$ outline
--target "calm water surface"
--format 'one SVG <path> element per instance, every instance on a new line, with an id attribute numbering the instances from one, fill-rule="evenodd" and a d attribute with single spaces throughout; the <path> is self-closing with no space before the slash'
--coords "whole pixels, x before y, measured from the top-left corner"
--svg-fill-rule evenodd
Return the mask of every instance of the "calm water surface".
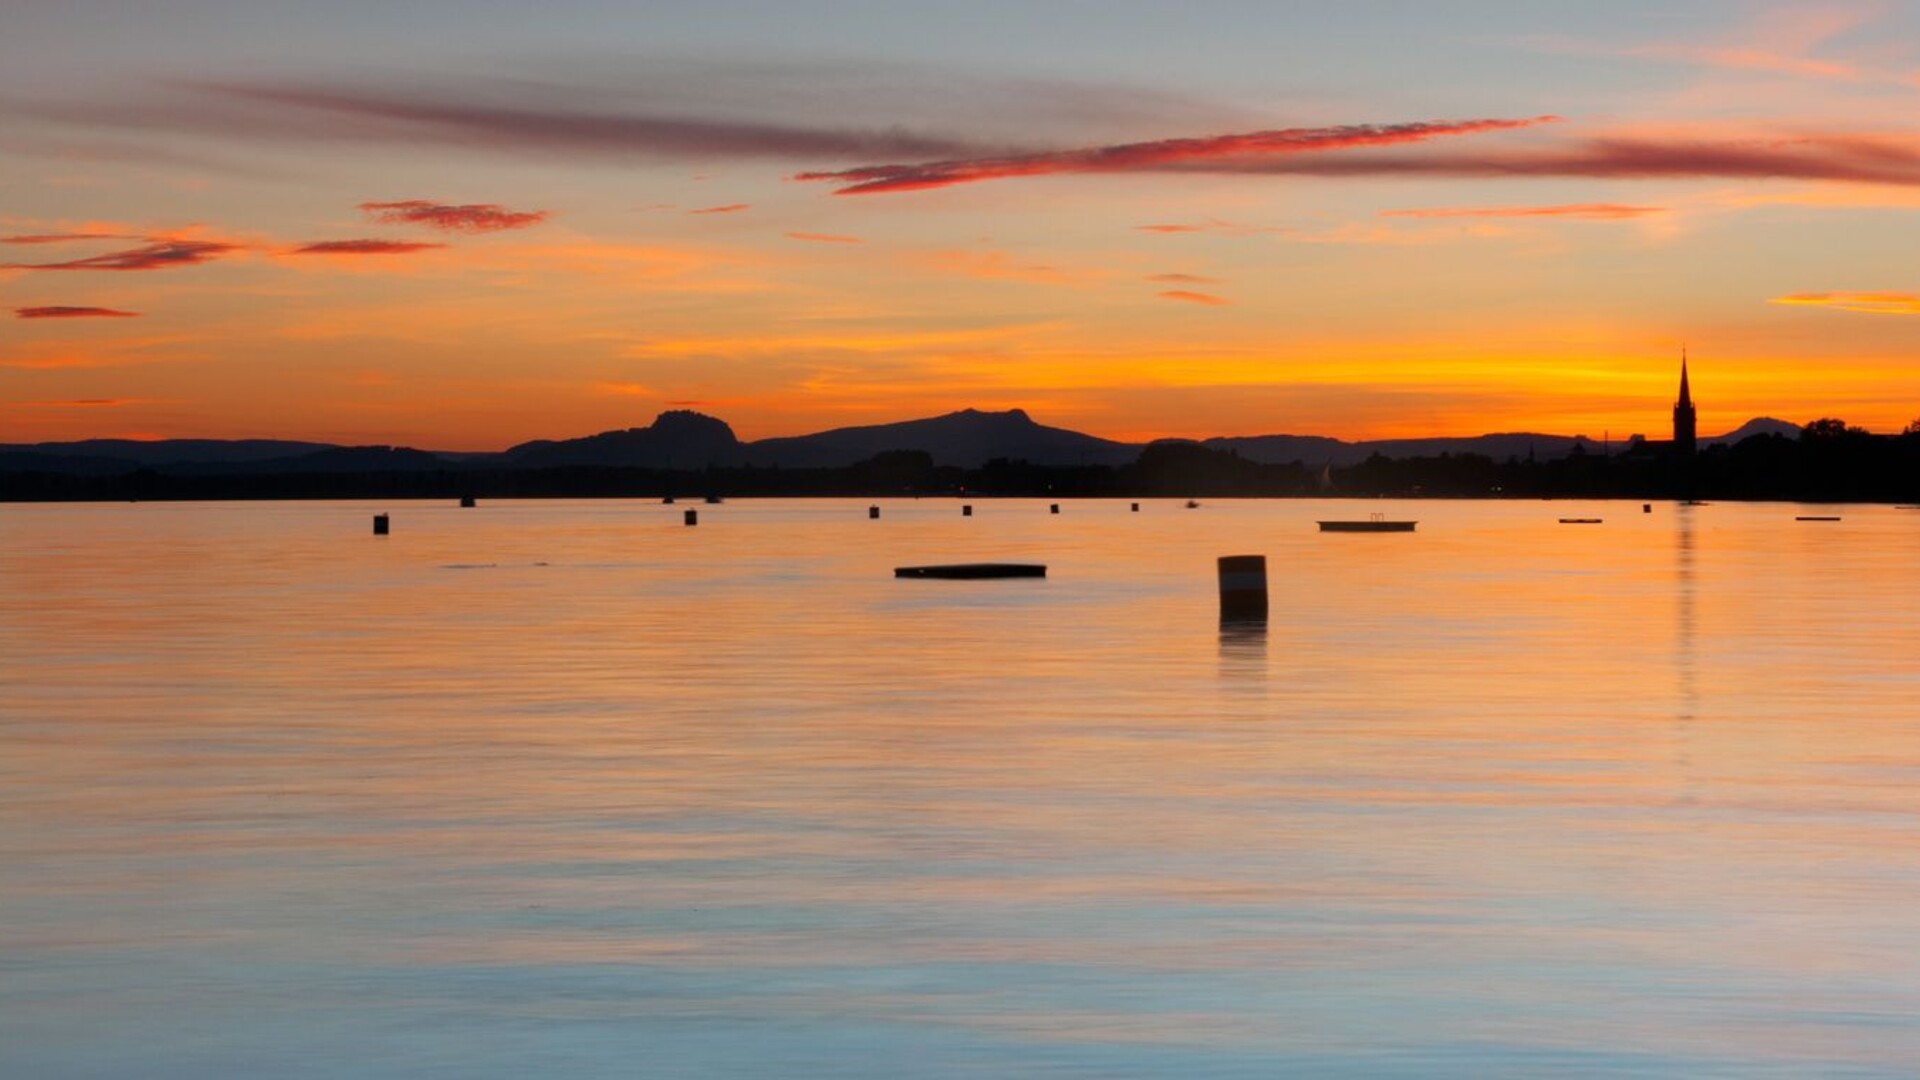
<path id="1" fill-rule="evenodd" d="M 0 506 L 0 1077 L 79 1077 L 1912 1076 L 1920 1057 L 1920 511 L 1729 504 L 1252 502 L 1172 503 L 981 501 L 965 520 L 952 500 L 818 501 L 702 505 L 700 526 L 646 501 Z M 1223 631 L 1216 620 L 1214 557 L 1266 553 L 1275 609 L 1265 632 Z M 895 581 L 895 564 L 1042 560 L 1046 581 Z M 1318 535 L 1316 517 L 1418 517 L 1414 535 Z M 370 514 L 385 510 L 394 535 L 369 536 Z"/>

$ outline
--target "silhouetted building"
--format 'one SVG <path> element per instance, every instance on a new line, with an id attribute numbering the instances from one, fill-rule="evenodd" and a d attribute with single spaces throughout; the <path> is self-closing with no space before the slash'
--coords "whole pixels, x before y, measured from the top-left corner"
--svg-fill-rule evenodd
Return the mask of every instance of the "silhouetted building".
<path id="1" fill-rule="evenodd" d="M 1678 399 L 1673 409 L 1673 449 L 1678 455 L 1690 457 L 1696 453 L 1697 445 L 1696 411 L 1690 396 L 1686 356 L 1683 348 L 1683 356 Z"/>

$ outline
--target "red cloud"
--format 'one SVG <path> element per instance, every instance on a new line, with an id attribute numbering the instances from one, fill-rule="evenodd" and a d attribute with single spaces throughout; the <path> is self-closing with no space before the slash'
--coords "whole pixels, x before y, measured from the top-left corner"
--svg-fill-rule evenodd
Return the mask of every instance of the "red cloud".
<path id="1" fill-rule="evenodd" d="M 511 211 L 497 204 L 440 204 L 425 200 L 406 200 L 391 202 L 363 202 L 358 207 L 379 222 L 387 224 L 419 224 L 449 232 L 480 233 L 526 228 L 542 223 L 551 215 L 550 211 Z"/>
<path id="2" fill-rule="evenodd" d="M 1158 233 L 1191 233 L 1205 231 L 1208 226 L 1181 224 L 1153 224 L 1136 226 L 1136 230 Z"/>
<path id="3" fill-rule="evenodd" d="M 295 249 L 293 254 L 350 255 L 372 255 L 407 254 L 425 250 L 445 248 L 445 243 L 394 241 L 371 239 L 353 239 L 348 240 L 317 242 Z"/>
<path id="4" fill-rule="evenodd" d="M 1449 150 L 1410 155 L 1323 156 L 1278 160 L 1231 160 L 1209 165 L 1215 171 L 1326 176 L 1428 175 L 1458 177 L 1507 178 L 1574 176 L 1608 179 L 1703 178 L 1760 179 L 1805 179 L 1920 186 L 1920 143 L 1911 137 L 1815 135 L 1704 139 L 1654 137 L 1600 137 L 1548 148 L 1462 153 Z"/>
<path id="5" fill-rule="evenodd" d="M 1510 120 L 1493 119 L 1282 129 L 1196 138 L 1182 138 L 1055 152 L 934 162 L 912 165 L 873 165 L 838 171 L 799 173 L 794 179 L 843 182 L 835 194 L 858 194 L 925 189 L 1008 177 L 1068 173 L 1095 173 L 1218 167 L 1227 162 L 1262 162 L 1279 156 L 1425 141 L 1436 137 L 1520 128 L 1558 120 L 1555 116 Z"/>
<path id="6" fill-rule="evenodd" d="M 1507 206 L 1501 207 L 1408 209 L 1384 211 L 1380 216 L 1418 218 L 1496 218 L 1563 217 L 1593 220 L 1615 220 L 1664 213 L 1666 208 L 1600 203 L 1541 206 Z"/>
<path id="7" fill-rule="evenodd" d="M 738 203 L 688 210 L 689 214 L 723 214 L 740 212 L 749 209 L 751 204 Z"/>
<path id="8" fill-rule="evenodd" d="M 157 270 L 203 263 L 238 249 L 237 245 L 211 241 L 161 239 L 142 247 L 56 263 L 34 264 L 0 264 L 1 269 L 63 270 L 109 270 L 118 271 Z M 39 243 L 70 239 L 90 239 L 94 237 L 72 236 L 60 237 L 14 239 L 9 242 Z"/>
<path id="9" fill-rule="evenodd" d="M 99 307 L 71 306 L 16 307 L 15 316 L 21 319 L 61 319 L 99 317 L 112 318 L 125 318 L 138 317 L 139 313 Z"/>
<path id="10" fill-rule="evenodd" d="M 863 242 L 860 238 L 842 235 L 802 232 L 789 232 L 784 234 L 787 238 L 795 240 L 825 243 L 850 244 L 858 244 Z"/>
<path id="11" fill-rule="evenodd" d="M 1229 305 L 1229 301 L 1221 297 L 1210 294 L 1184 290 L 1170 290 L 1161 292 L 1157 295 L 1165 299 L 1215 306 L 1222 306 Z"/>

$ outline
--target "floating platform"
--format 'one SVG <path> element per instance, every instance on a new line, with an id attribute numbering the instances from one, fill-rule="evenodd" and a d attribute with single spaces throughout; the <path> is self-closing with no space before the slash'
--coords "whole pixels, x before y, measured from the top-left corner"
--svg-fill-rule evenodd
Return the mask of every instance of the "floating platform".
<path id="1" fill-rule="evenodd" d="M 1045 578 L 1047 567 L 1042 564 L 985 563 L 899 567 L 894 569 L 896 578 L 977 579 L 1012 578 Z"/>
<path id="2" fill-rule="evenodd" d="M 1843 520 L 1840 516 L 1803 515 L 1804 516 L 1796 516 L 1795 521 L 1824 522 L 1830 522 Z"/>
<path id="3" fill-rule="evenodd" d="M 1562 524 L 1599 524 L 1603 523 L 1603 519 L 1599 518 L 1564 517 L 1557 520 Z"/>
<path id="4" fill-rule="evenodd" d="M 1324 520 L 1318 521 L 1319 530 L 1323 532 L 1355 532 L 1359 533 L 1414 532 L 1417 522 L 1379 519 L 1369 520 Z"/>

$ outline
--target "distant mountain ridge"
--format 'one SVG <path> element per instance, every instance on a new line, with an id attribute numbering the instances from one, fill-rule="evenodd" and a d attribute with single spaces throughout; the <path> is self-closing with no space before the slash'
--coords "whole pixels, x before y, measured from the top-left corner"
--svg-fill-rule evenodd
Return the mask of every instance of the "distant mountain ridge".
<path id="1" fill-rule="evenodd" d="M 1149 444 L 1124 443 L 1038 423 L 1019 408 L 998 412 L 967 409 L 935 417 L 742 442 L 724 420 L 689 410 L 664 411 L 651 425 L 569 439 L 528 441 L 497 453 L 439 453 L 400 447 L 352 447 L 284 440 L 92 440 L 30 444 L 0 444 L 0 471 L 108 475 L 145 469 L 179 475 L 254 474 L 492 468 L 596 467 L 698 470 L 714 467 L 838 468 L 891 451 L 925 451 L 937 465 L 975 469 L 995 458 L 1048 466 L 1117 466 L 1132 463 Z M 1476 454 L 1502 461 L 1518 458 L 1555 459 L 1577 451 L 1592 454 L 1629 449 L 1626 441 L 1606 445 L 1583 437 L 1530 433 L 1496 433 L 1481 436 L 1348 442 L 1328 437 L 1278 434 L 1161 441 L 1191 443 L 1263 463 L 1346 467 L 1378 455 L 1400 458 Z M 1800 426 L 1772 418 L 1754 418 L 1726 435 L 1702 438 L 1700 444 L 1733 443 L 1756 434 L 1797 435 Z"/>

